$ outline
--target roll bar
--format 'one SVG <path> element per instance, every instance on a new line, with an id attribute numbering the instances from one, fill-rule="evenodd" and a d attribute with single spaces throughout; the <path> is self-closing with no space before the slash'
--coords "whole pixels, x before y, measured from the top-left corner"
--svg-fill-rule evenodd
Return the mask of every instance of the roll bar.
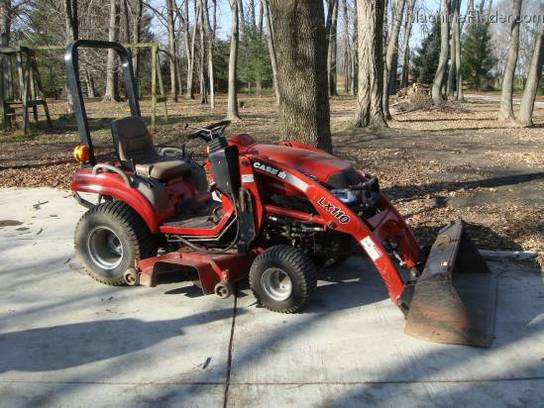
<path id="1" fill-rule="evenodd" d="M 120 58 L 124 74 L 125 88 L 132 116 L 139 117 L 141 116 L 136 83 L 134 77 L 131 54 L 128 50 L 119 43 L 115 42 L 88 40 L 77 40 L 69 44 L 66 49 L 64 58 L 67 75 L 67 81 L 69 90 L 72 97 L 73 106 L 81 142 L 89 147 L 90 153 L 90 157 L 89 161 L 91 165 L 96 165 L 96 160 L 88 123 L 88 120 L 84 103 L 79 75 L 79 61 L 78 48 L 113 49 Z"/>

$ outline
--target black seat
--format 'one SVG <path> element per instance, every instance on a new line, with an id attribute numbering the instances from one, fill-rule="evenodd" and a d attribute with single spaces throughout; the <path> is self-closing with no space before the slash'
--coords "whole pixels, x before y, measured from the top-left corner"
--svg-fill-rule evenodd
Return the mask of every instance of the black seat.
<path id="1" fill-rule="evenodd" d="M 150 177 L 163 181 L 167 181 L 178 178 L 185 178 L 191 176 L 191 166 L 182 160 L 169 158 L 158 154 L 153 145 L 153 140 L 144 123 L 140 117 L 126 117 L 112 122 L 111 129 L 115 147 L 118 156 L 124 167 L 132 168 L 132 162 L 138 175 Z"/>

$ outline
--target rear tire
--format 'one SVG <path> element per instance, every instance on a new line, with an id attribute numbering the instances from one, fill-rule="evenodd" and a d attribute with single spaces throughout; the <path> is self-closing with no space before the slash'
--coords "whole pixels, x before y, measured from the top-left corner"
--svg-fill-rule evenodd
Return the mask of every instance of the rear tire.
<path id="1" fill-rule="evenodd" d="M 120 201 L 112 201 L 97 205 L 86 212 L 77 224 L 75 232 L 75 250 L 82 262 L 87 273 L 94 279 L 104 284 L 117 286 L 126 284 L 124 277 L 125 272 L 134 266 L 136 260 L 148 258 L 157 254 L 157 242 L 141 218 L 131 207 Z"/>
<path id="2" fill-rule="evenodd" d="M 271 311 L 286 313 L 293 313 L 300 309 L 309 299 L 317 284 L 315 267 L 310 259 L 301 250 L 285 245 L 278 245 L 269 248 L 264 252 L 257 256 L 250 269 L 249 280 L 250 287 L 258 302 Z"/>

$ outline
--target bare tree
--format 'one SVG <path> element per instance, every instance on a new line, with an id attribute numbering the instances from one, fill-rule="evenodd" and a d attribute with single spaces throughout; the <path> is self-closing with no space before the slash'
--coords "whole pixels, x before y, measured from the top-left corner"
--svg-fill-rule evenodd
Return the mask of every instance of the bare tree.
<path id="1" fill-rule="evenodd" d="M 65 31 L 66 43 L 68 43 L 77 40 L 79 36 L 78 4 L 77 0 L 65 0 L 63 3 L 64 8 L 65 20 Z M 73 106 L 73 101 L 70 93 L 66 86 L 67 104 L 67 113 L 71 115 L 74 111 Z M 88 78 L 90 74 L 86 73 L 86 78 Z"/>
<path id="2" fill-rule="evenodd" d="M 326 25 L 327 45 L 327 64 L 328 80 L 329 96 L 337 96 L 337 84 L 336 77 L 337 73 L 336 69 L 337 59 L 337 42 L 338 0 L 328 0 L 328 9 Z"/>
<path id="3" fill-rule="evenodd" d="M 239 41 L 239 19 L 238 0 L 228 0 L 231 8 L 231 28 L 230 51 L 229 60 L 228 83 L 227 119 L 233 121 L 240 120 L 238 109 L 237 90 L 237 65 Z"/>
<path id="4" fill-rule="evenodd" d="M 276 41 L 278 72 L 278 81 L 280 93 L 280 108 L 283 130 L 282 135 L 326 150 L 331 152 L 330 113 L 329 101 L 327 89 L 327 57 L 325 23 L 323 3 L 310 0 L 270 0 L 273 31 Z"/>
<path id="5" fill-rule="evenodd" d="M 115 51 L 110 49 L 107 54 L 106 81 L 105 93 L 103 99 L 106 101 L 116 101 L 119 99 L 118 94 L 116 73 L 115 64 Z M 118 13 L 118 0 L 110 0 L 110 11 L 108 31 L 108 41 L 117 41 L 118 31 L 117 19 Z"/>
<path id="6" fill-rule="evenodd" d="M 276 98 L 276 101 L 279 106 L 280 102 L 280 95 L 278 82 L 277 65 L 277 60 L 273 30 L 270 13 L 269 0 L 261 0 L 261 7 L 264 11 L 264 18 L 266 22 L 267 31 L 268 31 L 267 41 L 272 71 L 273 79 L 273 86 Z"/>
<path id="7" fill-rule="evenodd" d="M 441 38 L 441 47 L 438 66 L 434 79 L 432 87 L 432 95 L 433 103 L 437 105 L 443 102 L 442 89 L 443 84 L 448 61 L 449 47 L 449 0 L 441 0 L 440 16 Z"/>
<path id="8" fill-rule="evenodd" d="M 401 79 L 401 88 L 404 88 L 408 86 L 409 69 L 410 61 L 410 51 L 409 42 L 412 30 L 413 23 L 414 19 L 414 14 L 415 0 L 408 0 L 406 8 L 406 15 L 404 23 L 403 53 L 403 57 Z"/>
<path id="9" fill-rule="evenodd" d="M 343 55 L 344 77 L 344 93 L 348 94 L 350 89 L 351 75 L 352 75 L 351 68 L 351 63 L 350 59 L 351 55 L 351 49 L 349 25 L 349 17 L 347 0 L 341 0 L 342 8 L 342 14 L 343 36 Z"/>
<path id="10" fill-rule="evenodd" d="M 512 0 L 512 22 L 510 28 L 510 45 L 502 83 L 502 91 L 499 115 L 499 119 L 505 121 L 514 121 L 515 119 L 513 109 L 512 98 L 514 82 L 514 77 L 516 69 L 519 51 L 520 19 L 522 0 Z"/>
<path id="11" fill-rule="evenodd" d="M 11 25 L 11 0 L 0 0 L 0 42 L 1 46 L 8 46 L 10 41 Z"/>
<path id="12" fill-rule="evenodd" d="M 259 12 L 257 20 L 257 24 L 259 32 L 262 34 L 264 31 L 264 8 L 262 2 L 262 0 L 260 0 L 259 3 Z"/>
<path id="13" fill-rule="evenodd" d="M 189 4 L 189 0 L 183 0 L 182 6 L 176 8 L 177 14 L 181 22 L 180 23 L 181 34 L 183 35 L 183 46 L 186 58 L 187 68 L 187 72 L 186 85 L 187 91 L 186 95 L 190 100 L 193 96 L 189 93 L 192 93 L 192 88 L 190 92 L 188 85 L 189 72 L 191 67 L 192 54 L 191 56 L 190 33 L 190 27 Z M 183 81 L 179 80 L 179 85 L 181 89 L 181 82 Z M 178 77 L 180 76 L 179 72 L 180 70 L 178 68 Z M 192 87 L 192 77 L 191 79 L 191 89 Z"/>
<path id="14" fill-rule="evenodd" d="M 456 5 L 455 16 L 453 24 L 452 34 L 455 38 L 455 55 L 456 87 L 457 87 L 456 98 L 457 101 L 464 101 L 463 86 L 462 77 L 461 44 L 461 34 L 462 28 L 461 23 L 460 12 L 461 0 L 457 0 Z"/>
<path id="15" fill-rule="evenodd" d="M 194 5 L 194 11 L 195 19 L 193 25 L 191 36 L 191 44 L 190 49 L 188 53 L 188 59 L 188 64 L 186 86 L 186 99 L 194 99 L 193 86 L 196 52 L 195 54 L 197 31 L 198 23 L 200 20 L 200 9 L 197 5 L 196 0 L 195 0 Z M 188 28 L 189 22 L 189 15 L 188 4 L 189 0 L 186 0 L 186 6 L 185 10 L 186 20 L 186 25 Z"/>
<path id="16" fill-rule="evenodd" d="M 394 80 L 396 84 L 397 71 L 394 63 L 396 55 L 398 55 L 398 40 L 404 12 L 405 0 L 396 0 L 393 7 L 391 32 L 388 38 L 386 57 L 385 61 L 386 61 L 384 72 L 384 88 L 383 103 L 384 107 L 383 110 L 387 119 L 392 118 L 389 110 L 389 95 L 392 90 L 390 84 Z"/>
<path id="17" fill-rule="evenodd" d="M 10 71 L 9 58 L 2 54 L 0 58 L 0 122 L 3 129 L 9 125 L 9 116 L 5 116 L 4 96 L 10 85 Z M 0 0 L 0 44 L 3 48 L 9 46 L 10 41 L 11 25 L 12 16 L 11 13 L 11 0 Z"/>
<path id="18" fill-rule="evenodd" d="M 544 23 L 541 23 L 536 38 L 528 75 L 524 90 L 520 104 L 520 109 L 518 117 L 518 122 L 521 126 L 528 127 L 533 125 L 532 119 L 535 101 L 542 73 L 544 58 Z"/>
<path id="19" fill-rule="evenodd" d="M 352 37 L 351 44 L 352 42 L 351 63 L 351 69 L 352 75 L 350 87 L 350 92 L 353 96 L 357 94 L 358 82 L 358 17 L 357 0 L 353 2 L 354 11 L 353 14 L 353 24 Z"/>
<path id="20" fill-rule="evenodd" d="M 143 0 L 133 0 L 132 21 L 132 43 L 137 45 L 140 41 L 141 37 L 141 27 L 143 12 Z M 133 58 L 133 64 L 134 72 L 137 79 L 139 77 L 140 65 L 140 53 L 138 48 L 134 48 L 132 52 Z"/>
<path id="21" fill-rule="evenodd" d="M 383 110 L 383 58 L 382 54 L 383 46 L 383 30 L 384 12 L 383 3 L 370 0 L 357 0 L 358 38 L 358 80 L 357 107 L 354 126 L 359 127 L 379 128 L 387 126 Z"/>
<path id="22" fill-rule="evenodd" d="M 177 102 L 178 98 L 177 75 L 177 48 L 176 43 L 174 11 L 175 11 L 174 4 L 174 0 L 166 0 L 167 13 L 167 18 L 168 44 L 168 48 L 170 73 L 171 97 Z"/>
<path id="23" fill-rule="evenodd" d="M 210 23 L 210 19 L 208 9 L 208 4 L 207 0 L 201 0 L 201 4 L 203 24 L 202 30 L 206 30 L 206 38 L 208 70 L 208 83 L 210 99 L 210 105 L 211 109 L 215 109 L 215 101 L 214 78 L 214 72 L 213 49 L 213 43 L 214 33 L 212 27 Z M 216 0 L 211 0 L 214 5 Z"/>
<path id="24" fill-rule="evenodd" d="M 249 5 L 250 23 L 253 31 L 256 36 L 260 39 L 262 39 L 262 24 L 257 22 L 256 15 L 256 7 L 255 0 L 249 0 Z M 259 68 L 255 73 L 255 84 L 256 92 L 257 96 L 262 96 L 262 74 Z M 240 0 L 241 3 L 244 0 Z"/>
<path id="25" fill-rule="evenodd" d="M 448 99 L 453 99 L 455 95 L 456 87 L 456 68 L 457 64 L 456 59 L 457 38 L 454 34 L 454 28 L 459 17 L 457 13 L 458 8 L 457 3 L 461 0 L 451 0 L 451 11 L 452 19 L 450 29 L 451 33 L 450 40 L 450 64 L 448 73 L 447 86 L 447 93 Z"/>
<path id="26" fill-rule="evenodd" d="M 206 63 L 206 38 L 204 28 L 204 19 L 203 14 L 202 0 L 198 0 L 198 7 L 199 11 L 196 13 L 199 15 L 198 26 L 199 38 L 200 42 L 199 53 L 199 71 L 200 93 L 200 100 L 201 104 L 207 103 L 208 101 L 206 81 L 205 77 Z"/>
<path id="27" fill-rule="evenodd" d="M 79 35 L 78 4 L 77 0 L 64 0 L 65 25 L 66 29 L 66 41 L 69 42 L 77 40 Z"/>

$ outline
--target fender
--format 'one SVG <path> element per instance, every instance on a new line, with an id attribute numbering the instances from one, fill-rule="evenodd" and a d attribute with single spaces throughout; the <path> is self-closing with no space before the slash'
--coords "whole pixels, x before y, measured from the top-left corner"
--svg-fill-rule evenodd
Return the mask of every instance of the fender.
<path id="1" fill-rule="evenodd" d="M 91 169 L 78 169 L 74 175 L 70 185 L 71 191 L 80 192 L 94 193 L 111 197 L 124 202 L 137 212 L 146 224 L 152 233 L 159 233 L 159 222 L 151 204 L 139 190 L 126 184 L 120 176 L 114 173 L 103 172 L 93 175 Z"/>

